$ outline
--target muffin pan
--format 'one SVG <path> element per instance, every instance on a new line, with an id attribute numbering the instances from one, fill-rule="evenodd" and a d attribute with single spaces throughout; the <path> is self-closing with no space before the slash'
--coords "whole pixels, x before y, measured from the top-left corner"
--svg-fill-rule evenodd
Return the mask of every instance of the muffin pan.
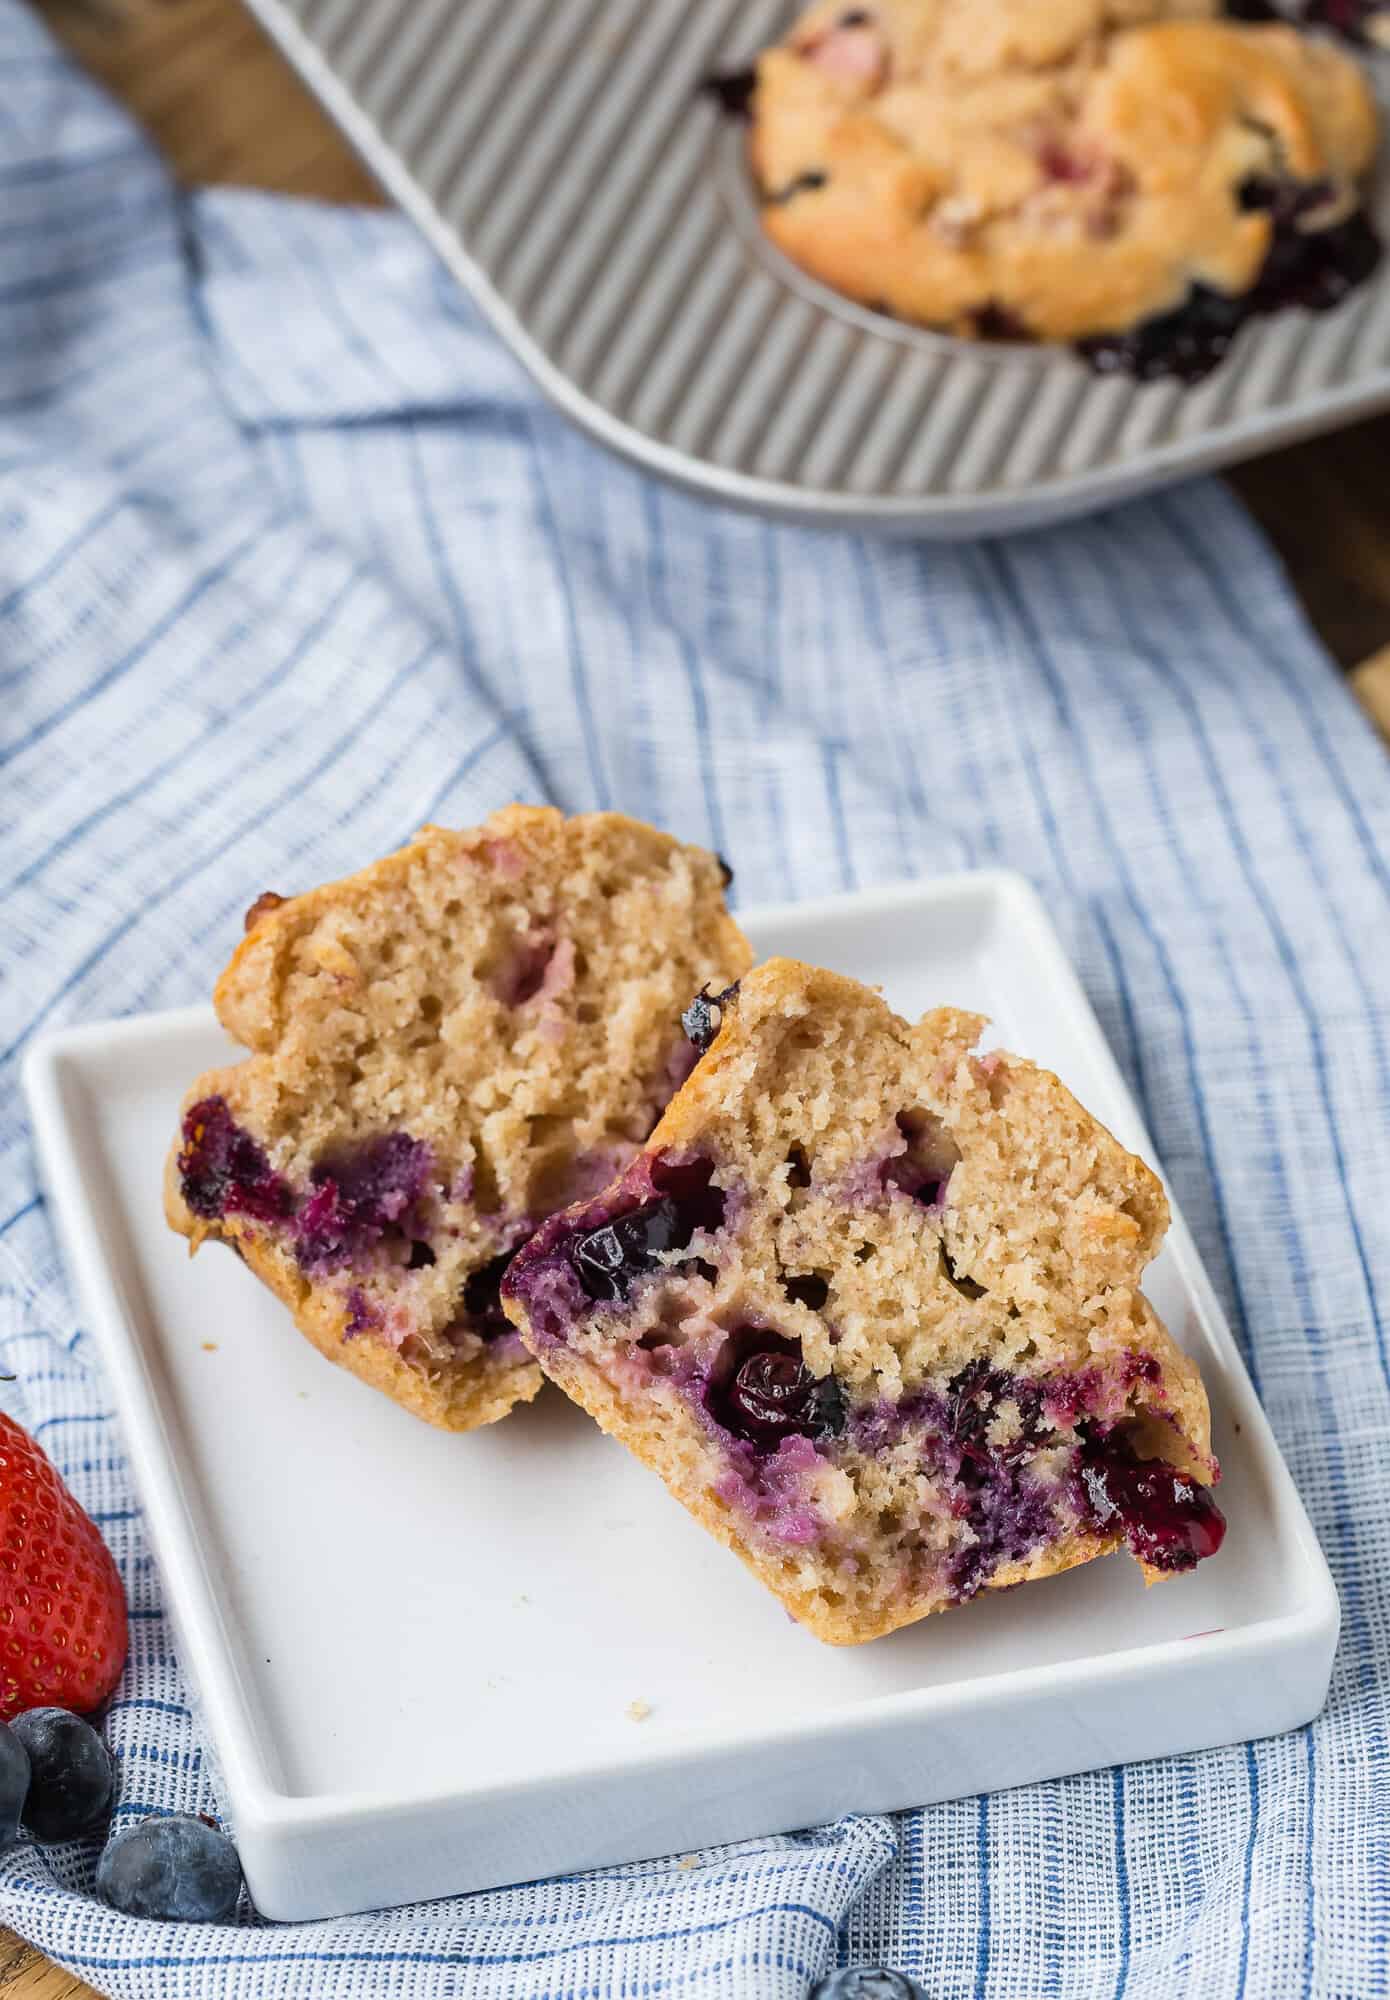
<path id="1" fill-rule="evenodd" d="M 1058 519 L 1351 420 L 1390 403 L 1390 263 L 1331 315 L 1289 311 L 1244 328 L 1229 359 L 1198 387 L 1098 378 L 1066 349 L 964 342 L 881 319 L 806 279 L 763 241 L 743 160 L 742 134 L 699 89 L 712 72 L 738 69 L 797 16 L 796 0 L 472 0 L 249 0 L 383 184 L 416 221 L 544 390 L 594 437 L 693 491 L 791 518 L 897 533 L 969 537 Z M 1390 173 L 1383 153 L 1370 209 L 1390 237 Z M 1369 56 L 1384 101 L 1390 85 L 1390 58 Z"/>
<path id="2" fill-rule="evenodd" d="M 622 1449 L 557 1392 L 465 1438 L 430 1429 L 313 1352 L 263 1286 L 217 1245 L 191 1262 L 161 1213 L 162 1164 L 188 1078 L 233 1053 L 208 1009 L 63 1029 L 34 1048 L 25 1076 L 51 1206 L 121 1423 L 185 1672 L 257 1906 L 271 1918 L 314 1918 L 796 1828 L 852 1810 L 884 1810 L 1285 1730 L 1307 1721 L 1324 1702 L 1339 1622 L 1332 1580 L 1184 1224 L 1177 1216 L 1145 1288 L 1208 1384 L 1229 1532 L 1219 1555 L 1147 1592 L 1133 1562 L 1119 1556 L 932 1618 L 861 1648 L 816 1642 Z M 989 1013 L 998 1040 L 1053 1068 L 1125 1143 L 1152 1156 L 1136 1111 L 1038 898 L 1019 877 L 982 873 L 742 916 L 759 955 L 795 955 L 878 982 L 905 1014 L 944 1002 Z"/>

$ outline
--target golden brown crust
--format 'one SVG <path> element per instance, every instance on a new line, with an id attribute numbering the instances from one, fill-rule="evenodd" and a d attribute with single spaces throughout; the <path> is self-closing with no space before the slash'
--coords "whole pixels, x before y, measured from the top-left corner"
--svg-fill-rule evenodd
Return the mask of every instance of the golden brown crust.
<path id="1" fill-rule="evenodd" d="M 819 4 L 759 63 L 750 159 L 765 196 L 763 227 L 785 254 L 835 290 L 906 319 L 965 333 L 1016 324 L 1040 338 L 1066 340 L 1125 328 L 1178 306 L 1194 282 L 1237 294 L 1252 286 L 1271 243 L 1271 215 L 1242 206 L 1241 186 L 1255 179 L 1328 184 L 1327 196 L 1299 227 L 1323 226 L 1348 214 L 1379 137 L 1374 97 L 1354 61 L 1324 40 L 1279 25 L 1253 26 L 1209 19 L 1215 0 L 881 0 L 861 27 L 841 28 L 842 7 Z"/>
<path id="2" fill-rule="evenodd" d="M 262 895 L 214 995 L 220 1022 L 252 1055 L 196 1081 L 183 1109 L 218 1098 L 303 1206 L 317 1168 L 387 1134 L 405 1134 L 428 1160 L 419 1264 L 371 1252 L 366 1270 L 303 1268 L 286 1233 L 244 1214 L 196 1215 L 185 1200 L 176 1138 L 165 1183 L 168 1221 L 194 1244 L 222 1236 L 278 1295 L 318 1350 L 426 1419 L 449 1429 L 472 1429 L 536 1394 L 542 1378 L 513 1339 L 480 1340 L 461 1305 L 471 1275 L 502 1257 L 556 1205 L 606 1178 L 634 1154 L 679 1078 L 681 1010 L 699 985 L 736 978 L 750 960 L 746 942 L 725 909 L 718 858 L 616 813 L 565 818 L 554 809 L 509 806 L 468 832 L 426 827 L 408 846 L 350 877 L 292 897 Z"/>

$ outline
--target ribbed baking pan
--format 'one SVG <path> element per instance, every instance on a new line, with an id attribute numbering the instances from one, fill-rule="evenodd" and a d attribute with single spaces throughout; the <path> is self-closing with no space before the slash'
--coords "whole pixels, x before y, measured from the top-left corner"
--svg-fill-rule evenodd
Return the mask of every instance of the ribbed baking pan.
<path id="1" fill-rule="evenodd" d="M 1097 377 L 1066 349 L 971 343 L 906 327 L 857 308 L 800 275 L 761 238 L 740 132 L 699 89 L 711 72 L 739 69 L 801 10 L 787 0 L 250 0 L 253 8 L 385 186 L 422 229 L 547 393 L 596 438 L 692 490 L 789 517 L 884 531 L 949 536 L 979 535 L 1058 519 L 1351 420 L 1390 403 L 1390 263 L 1330 315 L 1290 310 L 1246 326 L 1227 360 L 1198 387 Z M 1370 209 L 1390 235 L 1390 175 L 1383 158 Z M 1370 58 L 1385 103 L 1390 62 Z"/>

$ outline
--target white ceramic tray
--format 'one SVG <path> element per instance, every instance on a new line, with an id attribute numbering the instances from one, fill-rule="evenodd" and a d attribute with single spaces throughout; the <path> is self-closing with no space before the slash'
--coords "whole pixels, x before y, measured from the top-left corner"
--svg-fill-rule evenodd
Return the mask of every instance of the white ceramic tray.
<path id="1" fill-rule="evenodd" d="M 161 1167 L 183 1089 L 229 1048 L 207 1009 L 67 1029 L 34 1048 L 25 1079 L 52 1206 L 122 1420 L 175 1628 L 258 1907 L 286 1920 L 372 1907 L 798 1827 L 853 1809 L 889 1809 L 1279 1731 L 1305 1722 L 1323 1704 L 1339 1622 L 1331 1578 L 1182 1222 L 1177 1218 L 1148 1288 L 1178 1339 L 1199 1358 L 1211 1395 L 1229 1530 L 1225 1549 L 1191 1575 L 1146 1592 L 1136 1566 L 1120 1557 L 958 1611 L 859 1649 L 827 1649 L 801 1631 L 635 1462 L 554 1392 L 492 1429 L 463 1439 L 432 1431 L 317 1356 L 239 1263 L 214 1246 L 192 1263 L 160 1216 Z M 1039 901 L 1019 877 L 983 873 L 762 913 L 744 919 L 759 952 L 788 952 L 878 981 L 904 1012 L 946 1001 L 990 1013 L 998 1039 L 1053 1067 L 1128 1144 L 1151 1154 L 1134 1107 Z"/>
<path id="2" fill-rule="evenodd" d="M 1287 311 L 1243 329 L 1227 361 L 1198 387 L 1098 378 L 1064 348 L 960 341 L 867 313 L 806 278 L 768 245 L 757 222 L 740 131 L 698 95 L 702 78 L 743 67 L 803 11 L 794 0 L 409 0 L 250 0 L 251 6 L 387 190 L 420 227 L 549 396 L 596 438 L 699 493 L 794 518 L 910 535 L 976 536 L 1060 519 L 1362 416 L 1390 402 L 1390 262 L 1331 315 Z M 1369 206 L 1390 232 L 1390 147 L 1384 148 Z M 1386 103 L 1390 103 L 1390 57 L 1365 57 Z"/>

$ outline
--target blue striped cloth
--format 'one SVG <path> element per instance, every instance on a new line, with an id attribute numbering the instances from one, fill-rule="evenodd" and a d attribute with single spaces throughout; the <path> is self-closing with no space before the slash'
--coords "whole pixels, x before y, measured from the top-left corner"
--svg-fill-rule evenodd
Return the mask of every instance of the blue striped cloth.
<path id="1" fill-rule="evenodd" d="M 120 1918 L 91 1900 L 92 1851 L 17 1846 L 0 1858 L 0 1917 L 109 1995 L 528 2000 L 795 2000 L 835 1962 L 885 1960 L 918 1975 L 933 2000 L 1367 1999 L 1390 1986 L 1390 1759 L 1386 1694 L 1390 1537 L 1390 766 L 1302 619 L 1267 549 L 1220 485 L 1197 484 L 1086 524 L 993 546 L 898 546 L 787 529 L 684 500 L 602 456 L 547 409 L 401 220 L 232 193 L 180 198 L 130 123 L 72 72 L 17 0 L 0 0 L 0 1092 L 0 1347 L 32 1424 L 116 1549 L 132 1604 L 133 1659 L 109 1726 L 122 1763 L 123 1816 L 213 1803 L 106 1395 L 59 1265 L 16 1088 L 18 1059 L 45 1028 L 204 997 L 256 892 L 348 871 L 433 817 L 464 824 L 513 796 L 644 814 L 733 856 L 745 899 L 793 897 L 983 863 L 1023 868 L 1051 902 L 1223 1296 L 1339 1581 L 1347 1619 L 1330 1705 L 1315 1726 L 1281 1739 L 724 1849 L 368 1917 L 296 1926 L 167 1927 Z"/>

